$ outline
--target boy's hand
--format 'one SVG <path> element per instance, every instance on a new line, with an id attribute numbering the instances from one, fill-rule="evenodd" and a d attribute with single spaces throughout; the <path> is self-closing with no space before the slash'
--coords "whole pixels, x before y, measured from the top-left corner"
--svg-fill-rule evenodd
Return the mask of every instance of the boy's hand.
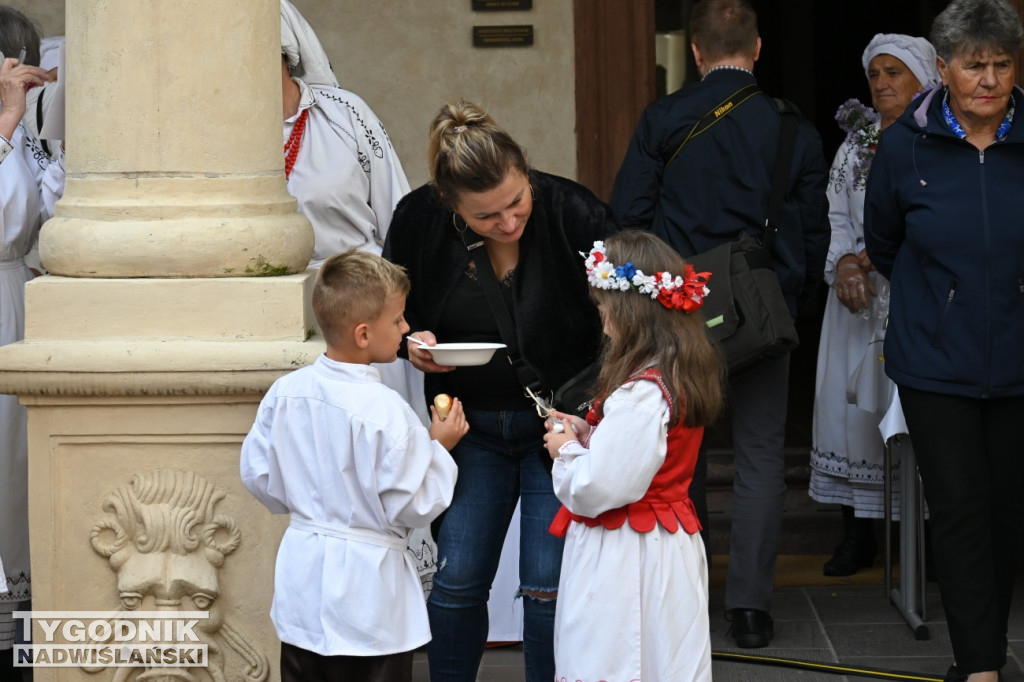
<path id="1" fill-rule="evenodd" d="M 430 404 L 431 420 L 429 431 L 431 438 L 437 441 L 450 452 L 463 436 L 468 432 L 469 428 L 461 401 L 457 398 L 453 398 L 451 410 L 444 420 L 440 419 L 435 406 Z"/>

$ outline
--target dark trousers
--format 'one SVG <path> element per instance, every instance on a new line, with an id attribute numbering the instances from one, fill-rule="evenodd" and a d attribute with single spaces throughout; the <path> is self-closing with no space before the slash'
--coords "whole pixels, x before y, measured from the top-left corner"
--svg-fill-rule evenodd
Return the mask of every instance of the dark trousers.
<path id="1" fill-rule="evenodd" d="M 412 682 L 413 651 L 381 656 L 325 656 L 282 642 L 281 649 L 281 682 Z"/>
<path id="2" fill-rule="evenodd" d="M 1007 625 L 1015 577 L 1024 536 L 1024 397 L 987 399 L 976 399 L 926 392 L 899 386 L 899 395 L 923 483 L 923 491 L 928 504 L 933 555 L 955 660 L 960 673 L 1000 670 L 1006 662 Z"/>

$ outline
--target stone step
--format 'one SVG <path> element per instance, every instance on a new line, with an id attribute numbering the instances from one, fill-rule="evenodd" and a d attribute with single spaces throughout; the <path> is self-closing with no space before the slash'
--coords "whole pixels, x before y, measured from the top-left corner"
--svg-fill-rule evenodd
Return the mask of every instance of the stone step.
<path id="1" fill-rule="evenodd" d="M 707 485 L 709 490 L 731 489 L 735 473 L 733 453 L 732 448 L 708 448 L 708 468 Z M 805 447 L 785 448 L 785 475 L 787 486 L 806 489 L 810 479 L 809 450 Z"/>

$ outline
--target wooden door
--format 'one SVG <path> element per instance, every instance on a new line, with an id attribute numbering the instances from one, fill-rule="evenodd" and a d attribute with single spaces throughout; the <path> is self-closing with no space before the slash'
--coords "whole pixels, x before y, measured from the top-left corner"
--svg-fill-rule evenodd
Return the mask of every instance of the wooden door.
<path id="1" fill-rule="evenodd" d="M 575 27 L 577 146 L 577 179 L 603 200 L 608 201 L 614 179 L 643 108 L 655 99 L 654 0 L 574 0 Z"/>

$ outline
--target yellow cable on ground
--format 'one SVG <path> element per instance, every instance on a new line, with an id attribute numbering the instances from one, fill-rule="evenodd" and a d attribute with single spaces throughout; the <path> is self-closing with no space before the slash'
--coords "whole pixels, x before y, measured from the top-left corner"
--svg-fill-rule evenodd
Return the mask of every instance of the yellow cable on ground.
<path id="1" fill-rule="evenodd" d="M 918 682 L 943 682 L 945 676 L 936 676 L 927 674 L 885 670 L 826 663 L 811 661 L 730 652 L 712 651 L 712 659 L 795 668 L 837 674 L 851 675 L 879 679 Z"/>

